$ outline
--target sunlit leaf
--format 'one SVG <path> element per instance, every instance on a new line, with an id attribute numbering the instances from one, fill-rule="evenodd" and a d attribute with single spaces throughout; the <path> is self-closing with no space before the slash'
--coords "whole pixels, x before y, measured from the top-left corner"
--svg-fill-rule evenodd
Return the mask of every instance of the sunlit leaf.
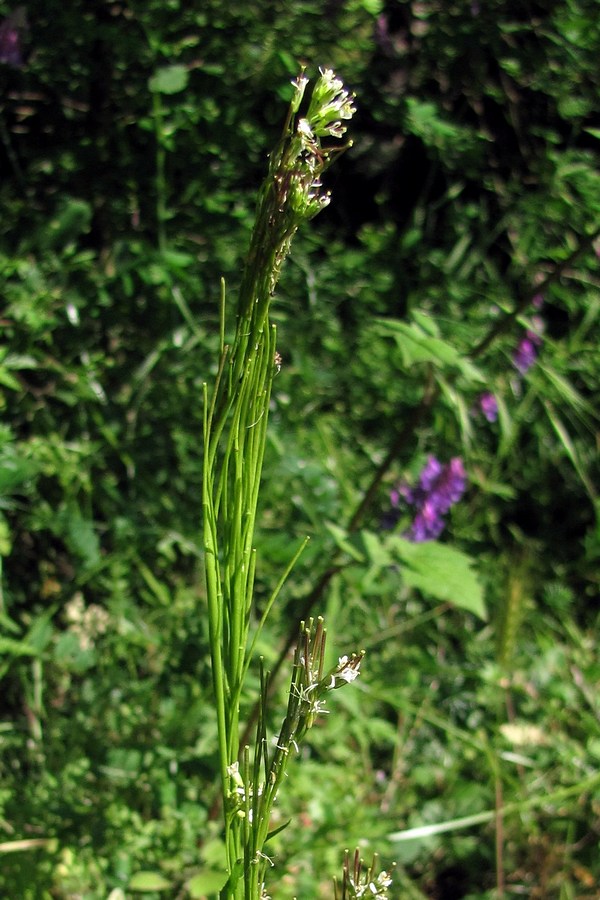
<path id="1" fill-rule="evenodd" d="M 219 872 L 208 869 L 204 869 L 196 874 L 185 884 L 191 898 L 198 899 L 208 895 L 219 893 L 227 881 L 228 877 L 227 872 Z"/>
<path id="2" fill-rule="evenodd" d="M 185 89 L 188 83 L 189 74 L 185 66 L 177 64 L 157 69 L 153 76 L 149 79 L 148 84 L 151 91 L 155 93 L 168 94 L 172 94 L 177 93 Z"/>
<path id="3" fill-rule="evenodd" d="M 456 548 L 433 541 L 414 543 L 394 535 L 390 540 L 389 545 L 397 554 L 398 560 L 402 563 L 401 574 L 405 583 L 417 588 L 425 594 L 440 600 L 445 600 L 460 608 L 473 613 L 484 620 L 487 616 L 482 586 L 474 569 L 474 560 Z"/>
<path id="4" fill-rule="evenodd" d="M 161 873 L 152 871 L 142 871 L 133 875 L 129 883 L 129 890 L 139 892 L 147 892 L 168 890 L 173 888 L 172 882 L 164 877 Z"/>

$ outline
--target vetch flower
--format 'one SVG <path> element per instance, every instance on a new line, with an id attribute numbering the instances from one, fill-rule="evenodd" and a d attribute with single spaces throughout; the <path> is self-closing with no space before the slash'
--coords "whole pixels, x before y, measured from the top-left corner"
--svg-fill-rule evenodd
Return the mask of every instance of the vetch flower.
<path id="1" fill-rule="evenodd" d="M 529 325 L 513 353 L 512 358 L 513 364 L 522 377 L 526 374 L 536 361 L 539 348 L 543 342 L 544 320 L 540 315 L 533 315 L 529 321 Z M 539 294 L 533 298 L 532 303 L 535 309 L 539 310 L 543 304 L 543 295 Z"/>
<path id="2" fill-rule="evenodd" d="M 493 393 L 489 392 L 481 394 L 478 401 L 479 406 L 482 413 L 488 422 L 496 422 L 498 415 L 498 403 Z"/>
<path id="3" fill-rule="evenodd" d="M 26 16 L 24 7 L 17 7 L 14 12 L 0 23 L 0 62 L 16 68 L 21 68 L 23 64 L 21 41 L 21 36 L 22 32 L 27 26 Z"/>
<path id="4" fill-rule="evenodd" d="M 525 375 L 536 361 L 537 357 L 537 345 L 528 337 L 523 337 L 520 341 L 512 357 L 513 364 L 521 375 Z"/>
<path id="5" fill-rule="evenodd" d="M 422 542 L 438 538 L 445 526 L 444 516 L 463 496 L 466 486 L 466 474 L 461 457 L 454 457 L 448 464 L 443 464 L 434 456 L 430 454 L 421 472 L 415 487 L 403 481 L 393 489 L 390 495 L 392 506 L 399 510 L 403 504 L 413 507 L 414 517 L 410 527 L 405 536 L 413 542 Z"/>

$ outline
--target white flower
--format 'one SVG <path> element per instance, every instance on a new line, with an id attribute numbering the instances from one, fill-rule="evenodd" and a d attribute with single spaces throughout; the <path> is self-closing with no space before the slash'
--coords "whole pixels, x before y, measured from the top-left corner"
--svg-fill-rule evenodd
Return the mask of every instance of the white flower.
<path id="1" fill-rule="evenodd" d="M 338 659 L 338 666 L 333 675 L 333 679 L 334 683 L 331 687 L 339 687 L 343 683 L 351 683 L 357 678 L 360 673 L 360 665 L 362 658 L 361 656 L 353 656 L 351 660 L 345 655 Z"/>
<path id="2" fill-rule="evenodd" d="M 315 86 L 307 115 L 308 122 L 314 133 L 319 136 L 342 137 L 347 128 L 339 120 L 349 120 L 356 111 L 353 101 L 355 97 L 346 90 L 341 80 L 337 78 L 331 69 L 321 70 L 321 75 Z"/>
<path id="3" fill-rule="evenodd" d="M 304 69 L 295 80 L 294 78 L 291 82 L 295 90 L 294 95 L 291 102 L 291 106 L 293 113 L 297 112 L 302 101 L 305 90 L 309 80 L 304 74 Z"/>

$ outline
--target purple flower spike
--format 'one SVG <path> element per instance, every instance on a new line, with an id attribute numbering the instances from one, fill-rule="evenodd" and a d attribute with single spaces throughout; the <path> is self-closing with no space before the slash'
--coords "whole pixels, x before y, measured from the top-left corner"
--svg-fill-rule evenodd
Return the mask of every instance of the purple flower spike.
<path id="1" fill-rule="evenodd" d="M 493 393 L 485 392 L 479 398 L 479 406 L 484 416 L 488 422 L 496 422 L 498 415 L 498 403 Z"/>
<path id="2" fill-rule="evenodd" d="M 437 538 L 441 533 L 445 525 L 443 515 L 448 512 L 452 505 L 460 500 L 466 487 L 466 475 L 462 459 L 458 457 L 454 458 L 446 465 L 441 464 L 434 456 L 429 456 L 420 474 L 416 487 L 410 487 L 406 482 L 402 482 L 393 489 L 390 495 L 392 506 L 397 510 L 403 502 L 414 509 L 414 519 L 406 535 L 410 541 L 421 542 Z M 392 522 L 393 516 L 387 516 L 385 522 Z"/>
<path id="3" fill-rule="evenodd" d="M 513 354 L 513 363 L 515 367 L 521 375 L 525 375 L 534 363 L 537 357 L 537 350 L 535 345 L 530 338 L 526 337 L 520 340 L 518 347 Z"/>

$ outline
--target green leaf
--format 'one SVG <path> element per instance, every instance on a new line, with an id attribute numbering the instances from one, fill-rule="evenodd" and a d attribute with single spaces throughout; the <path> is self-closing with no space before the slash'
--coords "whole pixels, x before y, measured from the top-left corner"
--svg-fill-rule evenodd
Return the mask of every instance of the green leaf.
<path id="1" fill-rule="evenodd" d="M 333 537 L 338 548 L 349 555 L 358 562 L 364 562 L 364 557 L 358 548 L 351 542 L 345 529 L 330 522 L 326 522 L 325 525 L 327 529 Z"/>
<path id="2" fill-rule="evenodd" d="M 373 16 L 378 16 L 382 12 L 383 6 L 382 0 L 362 0 L 361 4 L 364 9 L 368 13 Z"/>
<path id="3" fill-rule="evenodd" d="M 137 564 L 138 570 L 151 591 L 153 596 L 157 599 L 161 606 L 168 607 L 172 601 L 172 597 L 168 588 L 161 582 L 157 579 L 149 568 L 142 560 L 138 560 Z"/>
<path id="4" fill-rule="evenodd" d="M 567 455 L 592 501 L 596 502 L 596 489 L 586 470 L 586 469 L 568 430 L 554 408 L 550 401 L 546 401 L 544 405 L 547 415 Z"/>
<path id="5" fill-rule="evenodd" d="M 453 547 L 435 542 L 414 543 L 400 537 L 394 536 L 390 538 L 389 547 L 396 552 L 399 560 L 402 564 L 402 578 L 408 584 L 437 599 L 449 601 L 457 607 L 473 613 L 482 619 L 487 617 L 482 587 L 473 568 L 474 564 L 472 558 Z"/>
<path id="6" fill-rule="evenodd" d="M 282 824 L 277 827 L 268 833 L 265 840 L 265 844 L 274 837 L 288 827 L 291 821 L 291 818 Z"/>
<path id="7" fill-rule="evenodd" d="M 377 319 L 373 327 L 376 334 L 394 338 L 400 351 L 404 367 L 408 369 L 418 363 L 429 363 L 443 371 L 457 369 L 472 382 L 485 383 L 486 379 L 482 372 L 467 359 L 461 355 L 455 347 L 431 333 L 431 326 L 426 330 L 415 322 L 411 323 L 388 319 Z"/>
<path id="8" fill-rule="evenodd" d="M 95 567 L 100 561 L 100 544 L 92 521 L 83 518 L 78 509 L 69 510 L 67 526 L 70 547 L 80 558 L 86 569 Z"/>
<path id="9" fill-rule="evenodd" d="M 129 885 L 129 890 L 140 892 L 147 892 L 167 890 L 173 887 L 172 882 L 167 880 L 160 872 L 142 871 L 135 874 L 131 879 Z"/>
<path id="10" fill-rule="evenodd" d="M 41 653 L 39 649 L 26 642 L 0 636 L 0 656 L 9 655 L 13 657 L 20 656 L 37 656 Z"/>
<path id="11" fill-rule="evenodd" d="M 204 869 L 196 874 L 186 883 L 186 887 L 189 893 L 191 898 L 201 898 L 211 894 L 215 894 L 221 891 L 227 881 L 228 877 L 227 872 L 219 872 L 208 869 Z"/>
<path id="12" fill-rule="evenodd" d="M 148 86 L 153 93 L 158 93 L 167 95 L 177 93 L 183 90 L 187 87 L 189 76 L 188 72 L 185 66 L 176 64 L 158 69 L 148 81 Z"/>
<path id="13" fill-rule="evenodd" d="M 393 563 L 387 548 L 378 536 L 372 532 L 361 530 L 361 536 L 369 561 L 378 568 L 388 567 Z"/>

